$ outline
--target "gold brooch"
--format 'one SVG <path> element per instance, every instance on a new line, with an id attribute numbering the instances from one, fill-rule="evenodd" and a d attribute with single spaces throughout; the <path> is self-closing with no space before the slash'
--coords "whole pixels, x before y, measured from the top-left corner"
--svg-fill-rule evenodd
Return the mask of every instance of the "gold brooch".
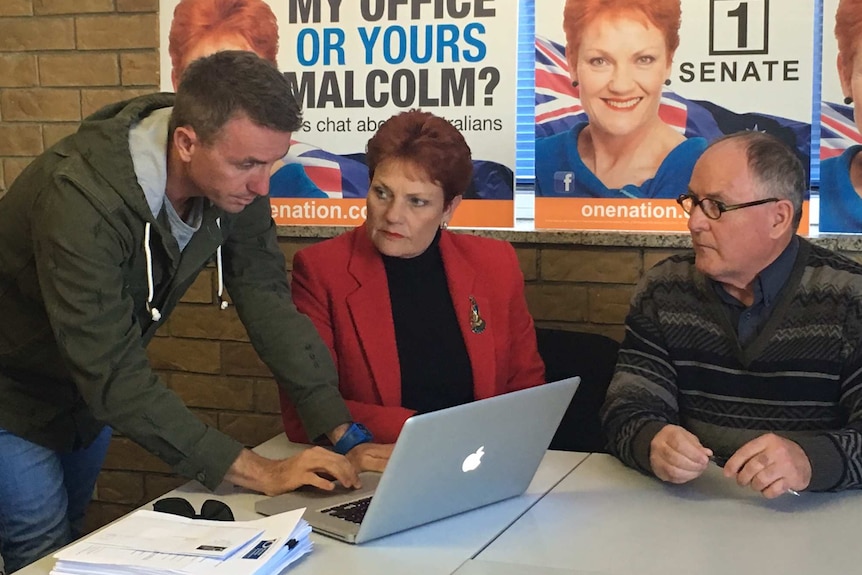
<path id="1" fill-rule="evenodd" d="M 470 321 L 471 330 L 473 333 L 480 334 L 484 332 L 486 326 L 486 322 L 480 315 L 478 305 L 472 294 L 469 298 L 471 306 Z"/>

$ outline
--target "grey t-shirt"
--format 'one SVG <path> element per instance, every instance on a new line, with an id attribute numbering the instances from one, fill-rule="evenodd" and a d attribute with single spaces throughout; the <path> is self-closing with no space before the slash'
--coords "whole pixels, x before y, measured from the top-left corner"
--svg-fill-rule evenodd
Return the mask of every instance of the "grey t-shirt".
<path id="1" fill-rule="evenodd" d="M 138 182 L 144 192 L 147 204 L 156 219 L 164 208 L 171 231 L 181 251 L 186 247 L 194 233 L 200 228 L 204 203 L 204 198 L 195 198 L 192 204 L 192 208 L 187 219 L 183 220 L 176 211 L 170 201 L 165 201 L 166 196 L 168 127 L 172 108 L 162 108 L 156 110 L 130 129 L 129 146 Z"/>

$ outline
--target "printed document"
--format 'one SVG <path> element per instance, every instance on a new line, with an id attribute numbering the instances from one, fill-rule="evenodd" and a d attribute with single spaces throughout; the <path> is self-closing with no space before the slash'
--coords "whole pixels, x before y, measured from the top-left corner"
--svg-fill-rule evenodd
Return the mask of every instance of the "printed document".
<path id="1" fill-rule="evenodd" d="M 146 510 L 140 510 L 97 533 L 56 553 L 54 557 L 58 560 L 50 575 L 105 575 L 109 574 L 160 575 L 276 575 L 293 562 L 311 551 L 310 527 L 302 518 L 304 508 L 251 521 L 237 522 L 208 521 L 199 519 L 191 520 L 173 515 Z M 185 521 L 212 523 L 250 528 L 259 534 L 248 541 L 234 553 L 224 558 L 218 558 L 201 555 L 136 549 L 134 544 L 124 547 L 104 543 L 103 533 L 139 514 L 144 516 L 134 517 L 133 524 L 142 519 L 155 519 L 163 523 L 163 530 L 186 526 Z M 106 540 L 116 542 L 115 537 Z"/>

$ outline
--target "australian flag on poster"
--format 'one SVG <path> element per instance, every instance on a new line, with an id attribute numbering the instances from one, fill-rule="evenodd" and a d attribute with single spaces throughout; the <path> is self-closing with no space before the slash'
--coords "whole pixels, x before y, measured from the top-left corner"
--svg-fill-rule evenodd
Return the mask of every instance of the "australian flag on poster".
<path id="1" fill-rule="evenodd" d="M 659 110 L 660 118 L 688 138 L 700 136 L 710 141 L 723 135 L 745 130 L 756 130 L 769 133 L 779 138 L 795 150 L 805 169 L 807 178 L 810 162 L 811 126 L 807 123 L 760 113 L 736 113 L 708 101 L 688 100 L 672 92 L 664 91 Z M 536 138 L 546 137 L 570 129 L 577 123 L 588 120 L 579 101 L 579 89 L 572 86 L 563 45 L 538 36 L 535 43 L 536 57 L 536 95 Z"/>
<path id="2" fill-rule="evenodd" d="M 288 155 L 283 159 L 284 163 L 270 177 L 270 196 L 277 198 L 293 197 L 310 198 L 365 198 L 370 185 L 365 153 L 342 155 L 332 153 L 307 143 L 293 140 Z M 514 175 L 511 169 L 496 162 L 474 159 L 472 179 L 468 188 L 463 194 L 463 199 L 491 199 L 512 200 L 514 196 Z"/>
<path id="3" fill-rule="evenodd" d="M 270 176 L 270 196 L 276 198 L 328 198 L 332 199 L 351 198 L 365 198 L 369 187 L 368 169 L 364 162 L 358 161 L 349 156 L 341 156 L 300 141 L 292 140 L 289 152 L 280 165 Z"/>
<path id="4" fill-rule="evenodd" d="M 820 154 L 821 161 L 840 155 L 849 147 L 862 143 L 862 138 L 855 124 L 853 107 L 846 105 L 821 101 Z"/>

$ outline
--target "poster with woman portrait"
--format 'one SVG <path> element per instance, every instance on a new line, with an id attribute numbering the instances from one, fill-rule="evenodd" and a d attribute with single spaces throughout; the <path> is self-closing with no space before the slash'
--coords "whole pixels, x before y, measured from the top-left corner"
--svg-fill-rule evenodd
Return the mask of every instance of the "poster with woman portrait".
<path id="1" fill-rule="evenodd" d="M 514 223 L 514 195 L 516 80 L 517 9 L 503 0 L 476 2 L 418 2 L 299 0 L 160 0 L 162 89 L 172 91 L 182 69 L 193 59 L 220 49 L 249 49 L 277 63 L 303 108 L 303 126 L 295 132 L 291 150 L 272 174 L 270 188 L 274 218 L 278 224 L 357 225 L 364 220 L 369 180 L 365 156 L 366 143 L 382 123 L 395 114 L 417 107 L 447 119 L 462 132 L 472 152 L 474 176 L 453 218 L 452 225 L 470 227 L 511 227 Z"/>
<path id="2" fill-rule="evenodd" d="M 806 2 L 782 4 L 761 0 L 555 0 L 543 2 L 536 16 L 536 227 L 595 230 L 654 231 L 685 231 L 688 218 L 675 199 L 686 192 L 693 167 L 710 140 L 745 129 L 771 132 L 794 149 L 807 170 L 810 164 L 814 5 Z M 800 230 L 807 233 L 807 201 Z"/>
<path id="3" fill-rule="evenodd" d="M 856 58 L 862 44 L 862 0 L 824 0 L 821 98 L 820 197 L 819 232 L 862 233 L 862 153 L 861 117 L 856 114 L 857 99 L 862 100 L 862 56 Z"/>

